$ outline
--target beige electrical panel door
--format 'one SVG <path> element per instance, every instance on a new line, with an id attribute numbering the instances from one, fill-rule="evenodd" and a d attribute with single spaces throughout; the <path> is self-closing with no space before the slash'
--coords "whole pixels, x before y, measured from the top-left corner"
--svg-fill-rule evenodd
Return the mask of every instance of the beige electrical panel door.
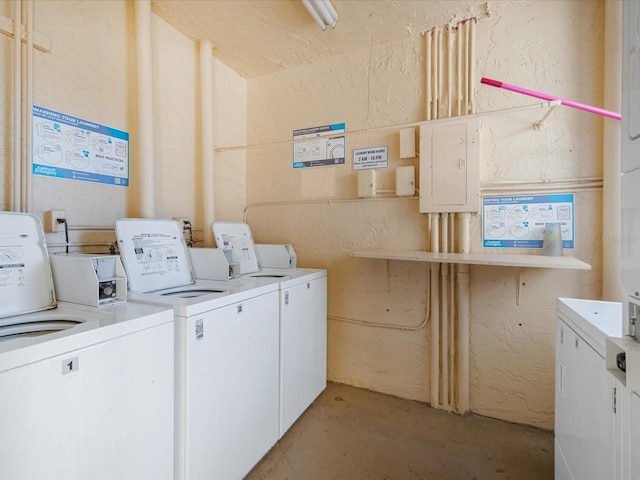
<path id="1" fill-rule="evenodd" d="M 480 119 L 476 117 L 468 119 L 458 117 L 444 121 L 439 121 L 422 124 L 420 128 L 420 213 L 438 212 L 476 212 L 480 210 L 479 189 L 479 141 Z"/>

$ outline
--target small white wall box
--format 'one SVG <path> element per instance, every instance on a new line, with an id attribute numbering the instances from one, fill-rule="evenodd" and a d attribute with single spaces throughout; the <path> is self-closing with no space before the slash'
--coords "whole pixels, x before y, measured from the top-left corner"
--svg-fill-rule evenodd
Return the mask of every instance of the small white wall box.
<path id="1" fill-rule="evenodd" d="M 189 255 L 195 279 L 202 279 L 223 281 L 227 281 L 233 278 L 238 278 L 240 275 L 240 261 L 234 261 L 233 249 L 211 248 L 188 248 Z"/>
<path id="2" fill-rule="evenodd" d="M 403 159 L 416 157 L 416 129 L 413 127 L 406 128 L 400 129 L 400 153 L 399 158 Z"/>
<path id="3" fill-rule="evenodd" d="M 358 180 L 357 193 L 358 197 L 363 198 L 372 198 L 376 197 L 377 184 L 376 177 L 376 171 L 372 169 L 368 169 L 364 170 L 359 170 L 357 174 L 357 182 Z"/>
<path id="4" fill-rule="evenodd" d="M 56 253 L 49 256 L 54 283 L 54 287 L 57 300 L 91 306 L 100 307 L 126 301 L 127 297 L 127 278 L 120 257 L 116 255 L 93 256 L 88 254 L 70 253 Z"/>
<path id="5" fill-rule="evenodd" d="M 415 193 L 415 166 L 404 166 L 402 167 L 396 167 L 396 196 L 413 196 Z"/>
<path id="6" fill-rule="evenodd" d="M 420 213 L 441 212 L 480 212 L 480 191 L 479 171 L 480 149 L 480 119 L 476 117 L 468 119 L 461 117 L 425 122 L 420 127 Z"/>
<path id="7" fill-rule="evenodd" d="M 256 244 L 255 246 L 261 268 L 275 268 L 292 269 L 296 268 L 297 261 L 297 257 L 291 244 Z"/>

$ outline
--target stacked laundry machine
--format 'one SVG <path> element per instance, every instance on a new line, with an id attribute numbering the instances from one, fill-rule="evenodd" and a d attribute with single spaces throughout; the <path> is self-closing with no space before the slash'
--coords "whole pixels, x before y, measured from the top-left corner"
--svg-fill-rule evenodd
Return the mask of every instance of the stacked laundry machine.
<path id="1" fill-rule="evenodd" d="M 279 437 L 283 436 L 286 432 L 326 387 L 327 343 L 327 272 L 323 269 L 297 268 L 297 257 L 291 244 L 275 245 L 255 244 L 249 225 L 238 222 L 214 222 L 212 228 L 218 248 L 200 252 L 191 248 L 192 255 L 198 254 L 200 272 L 205 276 L 213 274 L 207 266 L 221 264 L 207 261 L 206 255 L 217 256 L 215 250 L 224 251 L 231 261 L 232 271 L 240 272 L 239 279 L 271 279 L 277 281 L 279 294 L 279 347 L 280 351 L 279 374 L 280 401 L 279 406 Z M 224 265 L 221 272 L 225 274 Z"/>
<path id="2" fill-rule="evenodd" d="M 176 388 L 176 462 L 175 479 L 241 479 L 279 439 L 279 324 L 278 283 L 272 279 L 241 278 L 227 282 L 196 279 L 180 224 L 169 220 L 122 219 L 116 222 L 116 231 L 120 253 L 129 280 L 129 301 L 171 307 L 175 318 Z"/>
<path id="3" fill-rule="evenodd" d="M 165 307 L 130 303 L 104 291 L 101 298 L 109 304 L 102 306 L 58 301 L 44 234 L 39 219 L 31 214 L 0 212 L 0 368 L 0 433 L 2 440 L 0 451 L 0 479 L 99 479 L 149 478 L 166 479 L 173 477 L 174 343 L 173 311 Z M 97 290 L 90 297 L 99 303 L 101 295 Z M 77 281 L 71 272 L 64 276 L 68 282 Z"/>

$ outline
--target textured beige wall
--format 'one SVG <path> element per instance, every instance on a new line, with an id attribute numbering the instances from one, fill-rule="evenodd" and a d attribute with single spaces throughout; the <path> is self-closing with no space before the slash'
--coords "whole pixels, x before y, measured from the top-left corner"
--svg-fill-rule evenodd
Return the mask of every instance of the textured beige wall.
<path id="1" fill-rule="evenodd" d="M 116 218 L 139 215 L 138 200 L 137 142 L 135 20 L 132 2 L 123 0 L 57 0 L 35 2 L 35 29 L 51 41 L 51 53 L 35 52 L 34 69 L 35 74 L 34 101 L 38 105 L 128 132 L 130 136 L 130 188 L 40 177 L 33 177 L 33 213 L 40 215 L 48 209 L 65 209 L 70 227 L 95 226 L 113 227 Z M 196 228 L 196 236 L 202 239 L 202 174 L 201 161 L 199 59 L 198 45 L 152 14 L 153 87 L 154 133 L 154 171 L 139 173 L 154 176 L 156 218 L 189 217 Z M 214 117 L 214 140 L 215 144 L 234 145 L 246 144 L 246 82 L 225 65 L 214 59 L 213 70 L 215 112 Z M 0 84 L 3 94 L 0 106 L 0 208 L 9 208 L 13 123 L 13 40 L 0 34 Z M 217 217 L 227 220 L 241 221 L 244 205 L 245 153 L 241 151 L 222 154 L 216 160 Z M 111 231 L 97 232 L 90 229 L 74 229 L 71 233 L 71 242 L 111 242 L 114 238 Z M 13 1 L 0 0 L 0 14 L 13 19 Z M 48 234 L 48 244 L 54 247 L 64 240 L 63 234 Z"/>
<path id="2" fill-rule="evenodd" d="M 425 264 L 351 258 L 350 251 L 365 248 L 426 249 L 426 217 L 418 212 L 416 199 L 356 200 L 356 176 L 351 167 L 351 149 L 364 146 L 389 145 L 390 169 L 377 172 L 383 188 L 393 188 L 393 171 L 397 166 L 415 164 L 413 160 L 398 160 L 398 130 L 347 135 L 347 165 L 293 170 L 291 145 L 285 144 L 247 150 L 247 218 L 256 241 L 293 243 L 301 266 L 327 268 L 329 277 L 329 377 L 334 380 L 421 401 L 429 401 L 429 328 L 406 330 L 371 327 L 348 323 L 344 319 L 409 326 L 421 326 L 427 310 L 428 275 Z M 601 271 L 601 190 L 579 188 L 572 182 L 564 191 L 576 193 L 576 250 L 565 252 L 593 265 L 591 272 L 507 267 L 472 266 L 471 273 L 471 410 L 480 414 L 549 428 L 553 428 L 554 390 L 554 307 L 557 296 L 599 298 Z M 301 68 L 248 81 L 248 144 L 290 141 L 293 129 L 344 121 L 349 132 L 424 120 L 424 38 L 418 33 L 408 33 L 406 40 Z M 594 105 L 602 103 L 603 55 L 603 4 L 599 2 L 498 2 L 489 3 L 490 16 L 477 24 L 475 97 L 478 111 L 490 111 L 535 103 L 535 99 L 479 84 L 482 76 Z M 482 184 L 504 181 L 529 182 L 564 180 L 601 176 L 602 118 L 563 106 L 551 115 L 541 132 L 531 126 L 545 111 L 527 111 L 483 119 L 480 172 Z M 481 252 L 481 217 L 472 218 L 472 251 Z"/>

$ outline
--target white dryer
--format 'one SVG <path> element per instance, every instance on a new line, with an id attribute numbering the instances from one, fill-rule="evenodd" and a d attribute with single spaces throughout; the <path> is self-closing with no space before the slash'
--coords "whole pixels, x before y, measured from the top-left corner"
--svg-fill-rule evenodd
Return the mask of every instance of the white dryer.
<path id="1" fill-rule="evenodd" d="M 174 382 L 173 359 L 173 314 L 168 308 L 122 303 L 102 308 L 84 306 L 56 301 L 44 235 L 38 218 L 28 214 L 0 212 L 0 392 L 0 429 L 3 439 L 0 451 L 0 478 L 23 479 L 95 479 L 171 478 L 173 473 L 173 401 Z"/>
<path id="2" fill-rule="evenodd" d="M 239 479 L 245 476 L 278 440 L 279 365 L 278 284 L 257 279 L 241 279 L 231 282 L 219 282 L 194 279 L 187 249 L 180 227 L 176 222 L 165 220 L 122 219 L 115 223 L 120 252 L 130 284 L 129 301 L 168 306 L 173 308 L 175 318 L 176 356 L 176 479 Z"/>
<path id="3" fill-rule="evenodd" d="M 229 222 L 215 222 L 212 227 L 217 247 L 231 249 L 239 260 L 242 278 L 277 279 L 279 288 L 280 344 L 280 406 L 279 437 L 283 436 L 286 432 L 326 387 L 327 343 L 327 272 L 323 269 L 295 268 L 261 268 L 261 263 L 248 224 Z M 295 265 L 295 254 L 291 245 L 280 245 L 282 253 L 279 257 L 283 265 Z M 267 251 L 278 250 L 275 245 Z"/>

